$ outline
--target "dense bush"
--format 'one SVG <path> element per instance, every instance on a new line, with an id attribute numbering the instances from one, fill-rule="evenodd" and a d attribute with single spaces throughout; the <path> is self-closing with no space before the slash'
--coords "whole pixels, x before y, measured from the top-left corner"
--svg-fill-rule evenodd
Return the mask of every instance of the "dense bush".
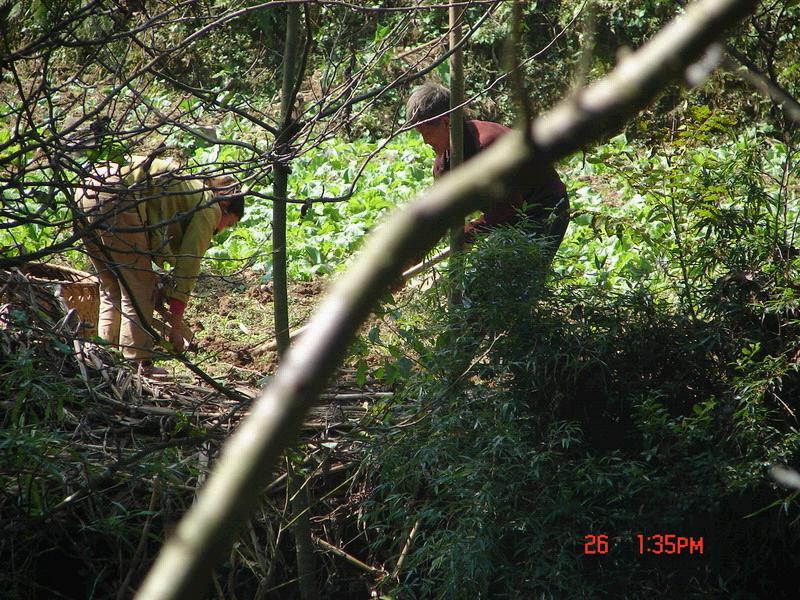
<path id="1" fill-rule="evenodd" d="M 424 357 L 421 373 L 405 392 L 415 405 L 397 409 L 396 419 L 416 421 L 413 427 L 391 428 L 375 443 L 371 460 L 381 470 L 366 522 L 377 530 L 376 553 L 396 558 L 405 540 L 402 535 L 418 520 L 418 532 L 397 589 L 399 596 L 453 598 L 504 597 L 597 597 L 623 590 L 635 596 L 666 589 L 682 598 L 737 591 L 747 598 L 784 591 L 774 569 L 794 570 L 800 538 L 796 525 L 797 506 L 765 478 L 768 465 L 796 460 L 799 439 L 790 416 L 771 392 L 796 381 L 795 364 L 779 357 L 759 355 L 738 336 L 719 335 L 722 323 L 695 321 L 640 294 L 615 295 L 561 285 L 528 305 L 510 282 L 536 279 L 535 260 L 516 231 L 499 233 L 469 256 L 476 270 L 467 275 L 469 305 L 429 324 L 437 340 Z M 673 533 L 705 540 L 703 556 L 639 556 L 637 534 Z M 608 534 L 610 551 L 604 556 L 583 555 L 586 534 Z M 499 258 L 515 273 L 495 268 Z"/>

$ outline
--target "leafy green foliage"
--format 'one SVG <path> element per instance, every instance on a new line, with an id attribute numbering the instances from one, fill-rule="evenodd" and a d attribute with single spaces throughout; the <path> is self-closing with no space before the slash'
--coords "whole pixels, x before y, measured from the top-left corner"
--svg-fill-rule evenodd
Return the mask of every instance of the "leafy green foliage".
<path id="1" fill-rule="evenodd" d="M 736 363 L 728 359 L 746 351 L 738 338 L 717 336 L 720 323 L 697 323 L 634 292 L 616 296 L 601 289 L 562 287 L 526 305 L 517 292 L 501 293 L 509 280 L 494 268 L 479 268 L 482 262 L 492 265 L 502 254 L 494 243 L 515 239 L 505 231 L 471 253 L 481 277 L 471 279 L 470 307 L 433 320 L 418 336 L 433 341 L 418 376 L 411 381 L 406 395 L 419 403 L 397 410 L 396 420 L 416 422 L 413 428 L 391 428 L 374 443 L 372 460 L 380 473 L 365 521 L 377 530 L 408 531 L 417 520 L 420 528 L 397 592 L 439 598 L 602 596 L 622 589 L 633 596 L 662 588 L 697 598 L 729 589 L 758 589 L 765 564 L 780 557 L 777 544 L 800 544 L 796 528 L 753 537 L 744 568 L 716 564 L 705 556 L 660 563 L 637 555 L 636 533 L 668 532 L 703 537 L 711 552 L 724 552 L 763 526 L 773 527 L 783 519 L 775 509 L 749 521 L 746 517 L 781 495 L 764 482 L 766 464 L 797 460 L 798 432 L 781 426 L 787 416 L 765 390 L 795 380 L 795 365 L 743 353 Z M 585 534 L 608 533 L 612 544 L 609 556 L 583 556 Z M 397 557 L 403 537 L 377 535 L 376 552 Z M 518 236 L 515 244 L 505 245 L 507 265 L 518 265 L 526 239 Z M 534 252 L 528 254 L 528 281 L 541 281 Z M 792 502 L 784 508 L 796 516 L 798 507 Z"/>
<path id="2" fill-rule="evenodd" d="M 377 438 L 370 464 L 377 486 L 366 516 L 377 562 L 392 564 L 415 523 L 419 524 L 397 591 L 410 597 L 598 597 L 618 594 L 761 597 L 779 594 L 778 583 L 797 567 L 796 494 L 776 489 L 766 477 L 766 466 L 780 462 L 797 465 L 797 269 L 796 139 L 781 112 L 724 76 L 688 99 L 672 91 L 623 135 L 564 164 L 574 210 L 572 227 L 553 268 L 557 276 L 546 290 L 540 252 L 516 231 L 496 232 L 467 257 L 463 308 L 446 313 L 439 290 L 381 315 L 393 331 L 374 329 L 356 345 L 358 384 L 372 377 L 401 391 L 409 403 L 386 406 L 385 434 Z M 272 123 L 284 9 L 247 11 L 154 64 L 164 80 L 137 82 L 137 96 L 111 82 L 129 66 L 149 63 L 153 56 L 126 37 L 103 39 L 117 27 L 138 26 L 148 17 L 129 1 L 130 13 L 94 13 L 71 24 L 63 38 L 71 45 L 30 55 L 59 58 L 45 69 L 34 63 L 0 75 L 5 91 L 45 89 L 26 111 L 7 100 L 0 117 L 0 163 L 6 176 L 2 205 L 20 222 L 0 229 L 2 253 L 47 248 L 69 236 L 68 183 L 48 169 L 25 169 L 70 111 L 87 114 L 107 98 L 121 104 L 117 133 L 78 161 L 114 159 L 138 147 L 127 135 L 152 119 L 152 108 L 191 126 L 213 124 L 221 137 L 248 142 L 266 155 L 274 141 L 227 109 L 241 106 Z M 1 442 L 5 505 L 14 514 L 39 517 L 101 471 L 56 427 L 71 413 L 84 414 L 84 403 L 57 378 L 43 376 L 31 354 L 21 351 L 0 366 L 9 395 Z M 564 95 L 584 58 L 590 82 L 612 67 L 620 45 L 639 46 L 678 8 L 666 0 L 596 2 L 569 27 L 581 6 L 559 0 L 525 2 L 521 57 L 537 57 L 524 66 L 537 112 Z M 384 213 L 429 184 L 429 151 L 413 133 L 393 141 L 368 164 L 348 201 L 289 206 L 289 266 L 294 279 L 325 277 L 342 268 Z M 306 109 L 364 66 L 363 89 L 393 80 L 445 26 L 445 10 L 425 10 L 404 31 L 399 12 L 351 11 L 338 6 L 310 4 L 315 45 L 304 86 Z M 132 466 L 91 497 L 90 519 L 65 549 L 96 569 L 95 591 L 115 593 L 148 515 L 146 503 L 155 475 L 180 486 L 196 475 L 178 450 L 166 449 L 156 460 Z M 395 89 L 384 95 L 344 129 L 348 139 L 335 138 L 293 160 L 290 196 L 300 200 L 347 194 L 362 161 L 378 146 L 368 138 L 384 136 L 406 89 Z M 766 6 L 732 43 L 796 97 L 797 2 Z M 252 203 L 242 227 L 226 232 L 209 254 L 214 269 L 224 272 L 250 265 L 271 277 L 271 205 L 265 200 Z M 482 93 L 501 76 L 511 3 L 503 3 L 469 45 L 468 93 Z M 8 26 L 8 47 L 20 48 L 84 5 L 73 2 L 0 2 L 0 22 Z M 173 49 L 238 1 L 195 1 L 145 32 L 146 47 Z M 191 158 L 193 168 L 218 162 L 256 172 L 252 157 L 240 147 L 215 145 L 176 126 L 158 126 L 167 146 Z M 633 537 L 638 531 L 704 536 L 711 557 L 668 562 L 637 557 Z M 475 115 L 510 123 L 516 110 L 504 81 L 473 104 Z M 611 555 L 592 558 L 581 554 L 586 533 L 608 533 Z M 53 75 L 70 63 L 82 65 L 77 93 Z M 26 555 L 40 558 L 52 541 L 41 536 L 24 546 Z M 209 99 L 176 98 L 170 77 Z M 175 430 L 196 434 L 185 414 L 176 415 Z M 272 186 L 266 174 L 251 187 L 268 197 Z M 120 565 L 110 565 L 108 540 L 114 540 Z M 770 125 L 751 128 L 747 116 L 766 117 Z M 120 502 L 122 483 L 136 502 Z M 71 527 L 84 517 L 64 512 Z M 173 517 L 167 510 L 154 538 Z M 485 8 L 468 8 L 468 23 Z M 634 146 L 634 138 L 659 142 Z"/>
<path id="3" fill-rule="evenodd" d="M 575 214 L 573 236 L 562 252 L 559 274 L 612 289 L 628 289 L 632 283 L 646 281 L 651 290 L 668 299 L 676 291 L 690 312 L 699 310 L 698 297 L 713 297 L 712 291 L 724 283 L 724 277 L 741 276 L 765 269 L 771 272 L 788 268 L 798 207 L 783 175 L 797 158 L 780 142 L 766 138 L 764 131 L 750 128 L 733 133 L 737 123 L 704 106 L 693 109 L 693 119 L 685 121 L 675 133 L 675 142 L 660 152 L 637 150 L 621 135 L 585 157 L 573 157 L 571 167 L 581 169 L 573 175 Z"/>
<path id="4" fill-rule="evenodd" d="M 383 142 L 333 140 L 293 161 L 289 184 L 289 198 L 302 201 L 323 197 L 338 197 L 347 195 L 355 182 L 354 195 L 342 201 L 313 203 L 304 213 L 300 204 L 294 203 L 287 208 L 287 247 L 289 276 L 300 281 L 331 274 L 343 267 L 358 250 L 367 232 L 376 226 L 386 212 L 404 203 L 432 180 L 427 163 L 431 152 L 414 134 L 405 134 L 388 142 L 380 154 L 370 159 L 360 174 L 363 163 Z M 265 273 L 266 278 L 271 277 L 271 205 L 251 203 L 240 226 L 222 238 L 224 243 L 212 249 L 207 256 L 220 261 L 230 260 L 229 266 L 239 267 L 242 261 L 249 260 L 254 268 Z M 269 194 L 269 187 L 253 186 L 256 191 Z"/>

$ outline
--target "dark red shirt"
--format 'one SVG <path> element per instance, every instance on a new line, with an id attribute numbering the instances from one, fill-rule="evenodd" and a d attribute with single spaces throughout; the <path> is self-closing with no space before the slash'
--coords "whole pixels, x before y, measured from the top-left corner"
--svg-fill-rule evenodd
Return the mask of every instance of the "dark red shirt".
<path id="1" fill-rule="evenodd" d="M 466 225 L 465 236 L 469 242 L 476 231 L 487 231 L 504 224 L 513 224 L 526 217 L 534 218 L 541 213 L 543 209 L 553 208 L 557 202 L 566 196 L 566 188 L 552 165 L 546 164 L 537 169 L 537 177 L 526 189 L 514 192 L 508 197 L 485 208 L 482 216 Z M 465 123 L 465 163 L 473 156 L 488 147 L 501 137 L 512 130 L 498 123 L 468 119 Z M 440 153 L 435 159 L 433 169 L 434 179 L 442 176 L 449 168 L 449 155 Z"/>

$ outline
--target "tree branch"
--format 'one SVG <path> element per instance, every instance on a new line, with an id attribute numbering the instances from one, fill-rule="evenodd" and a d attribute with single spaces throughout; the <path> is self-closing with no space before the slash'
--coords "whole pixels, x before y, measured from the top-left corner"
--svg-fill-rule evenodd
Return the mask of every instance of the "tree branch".
<path id="1" fill-rule="evenodd" d="M 776 82 L 765 75 L 748 58 L 737 51 L 731 46 L 727 44 L 726 49 L 728 56 L 724 58 L 723 66 L 743 79 L 758 91 L 771 99 L 773 103 L 782 109 L 788 118 L 796 123 L 800 123 L 800 103 Z"/>

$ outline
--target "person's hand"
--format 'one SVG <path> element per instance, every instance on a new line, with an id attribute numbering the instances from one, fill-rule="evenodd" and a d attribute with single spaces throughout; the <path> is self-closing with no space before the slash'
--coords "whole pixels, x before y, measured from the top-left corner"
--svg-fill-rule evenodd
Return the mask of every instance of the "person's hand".
<path id="1" fill-rule="evenodd" d="M 166 290 L 165 286 L 160 282 L 159 282 L 153 292 L 153 303 L 156 308 L 162 307 L 167 301 Z"/>
<path id="2" fill-rule="evenodd" d="M 474 243 L 476 234 L 480 231 L 471 223 L 469 223 L 465 226 L 463 236 L 461 241 L 463 250 L 468 250 Z"/>
<path id="3" fill-rule="evenodd" d="M 185 340 L 183 334 L 184 324 L 182 316 L 170 312 L 170 328 L 169 341 L 175 352 L 182 352 L 185 348 Z"/>

